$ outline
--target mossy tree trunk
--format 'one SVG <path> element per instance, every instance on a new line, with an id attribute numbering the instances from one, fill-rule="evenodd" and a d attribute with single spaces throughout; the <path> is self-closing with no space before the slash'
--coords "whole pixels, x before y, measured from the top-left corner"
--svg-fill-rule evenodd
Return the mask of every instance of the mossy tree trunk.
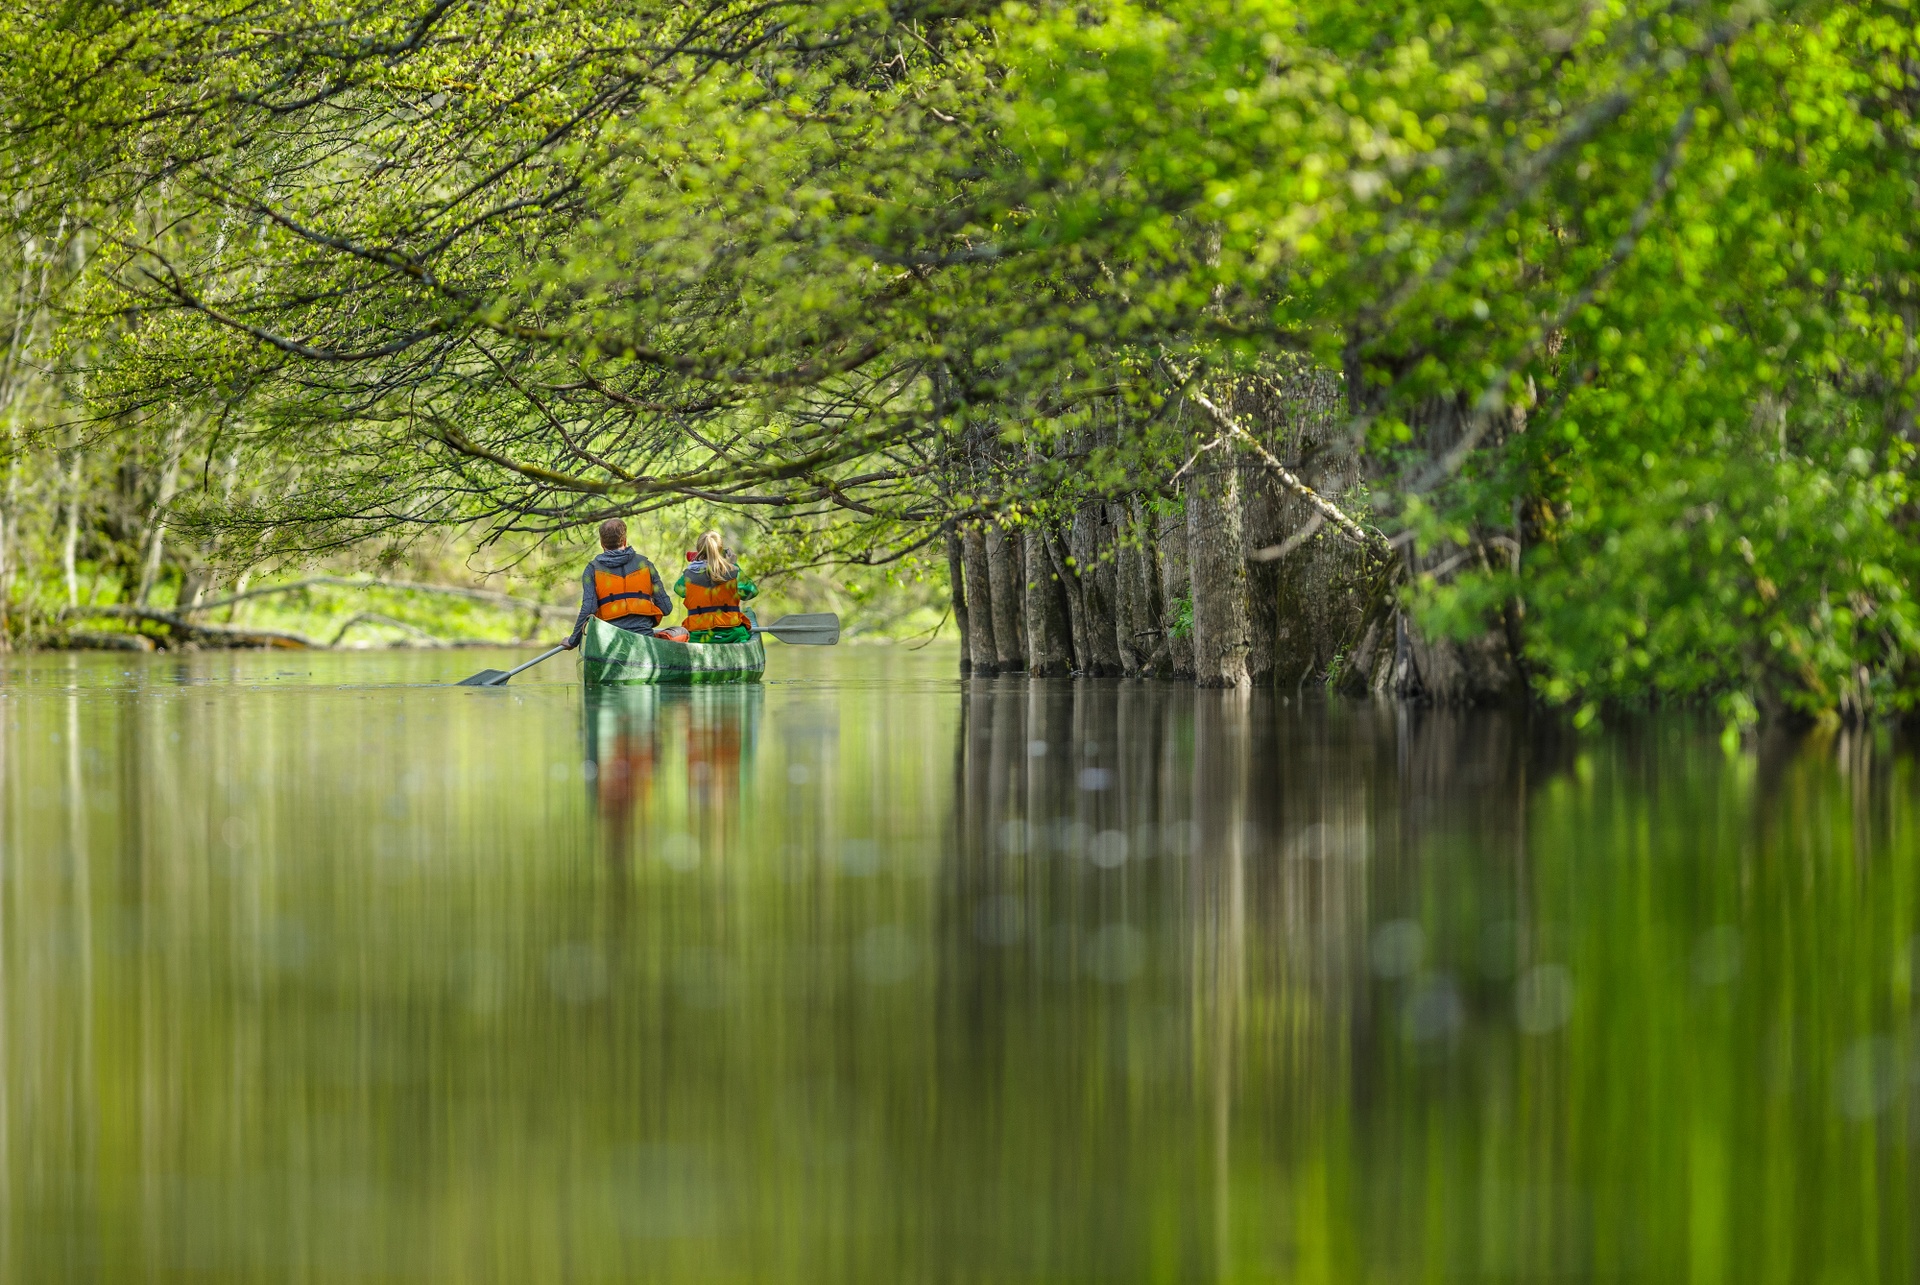
<path id="1" fill-rule="evenodd" d="M 967 596 L 965 582 L 963 541 L 958 531 L 949 521 L 945 536 L 949 578 L 951 608 L 961 641 L 960 658 L 960 670 L 963 676 L 971 671 L 971 642 Z"/>
<path id="2" fill-rule="evenodd" d="M 1191 679 L 1194 673 L 1191 628 L 1192 589 L 1189 570 L 1187 518 L 1183 510 L 1165 512 L 1159 517 L 1156 550 L 1159 563 L 1159 579 L 1162 592 L 1160 618 L 1166 648 L 1168 671 L 1173 678 Z"/>
<path id="3" fill-rule="evenodd" d="M 1193 647 L 1195 683 L 1202 687 L 1251 688 L 1251 679 L 1247 665 L 1249 627 L 1246 602 L 1247 578 L 1241 526 L 1241 508 L 1236 467 L 1229 461 L 1209 461 L 1210 467 L 1191 473 L 1187 482 L 1188 545 L 1193 602 Z"/>
<path id="4" fill-rule="evenodd" d="M 968 608 L 967 648 L 973 674 L 990 675 L 998 672 L 999 664 L 996 644 L 990 568 L 984 532 L 979 524 L 969 524 L 962 533 Z"/>
<path id="5" fill-rule="evenodd" d="M 1021 651 L 1019 621 L 1023 599 L 1017 566 L 1017 537 L 998 524 L 986 524 L 983 534 L 990 586 L 995 665 L 998 672 L 1007 673 L 1018 672 L 1027 666 Z"/>
<path id="6" fill-rule="evenodd" d="M 1028 671 L 1035 676 L 1055 677 L 1068 675 L 1074 668 L 1066 589 L 1055 569 L 1044 531 L 1030 524 L 1023 532 L 1025 577 L 1025 614 L 1028 645 Z"/>
<path id="7" fill-rule="evenodd" d="M 1067 543 L 1079 581 L 1086 651 L 1077 657 L 1077 667 L 1082 674 L 1105 677 L 1117 676 L 1122 673 L 1118 644 L 1111 557 L 1102 557 L 1111 549 L 1101 501 L 1085 503 L 1075 512 Z"/>

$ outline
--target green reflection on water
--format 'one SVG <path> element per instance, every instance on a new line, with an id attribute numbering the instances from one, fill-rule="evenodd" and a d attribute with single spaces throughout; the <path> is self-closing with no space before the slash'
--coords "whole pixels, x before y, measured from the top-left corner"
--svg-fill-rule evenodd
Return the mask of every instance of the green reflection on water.
<path id="1" fill-rule="evenodd" d="M 0 673 L 0 1266 L 7 1281 L 1467 1280 L 1909 1281 L 1915 1265 L 1909 1176 L 1920 1067 L 1909 1033 L 1916 906 L 1913 768 L 1883 736 L 1775 747 L 1730 762 L 1712 731 L 1669 718 L 1593 740 L 1559 740 L 1507 720 L 1356 706 L 1283 706 L 1165 685 L 953 680 L 950 653 L 778 651 L 765 686 L 582 694 L 564 668 L 500 691 L 431 687 L 489 662 L 465 655 L 10 659 Z"/>

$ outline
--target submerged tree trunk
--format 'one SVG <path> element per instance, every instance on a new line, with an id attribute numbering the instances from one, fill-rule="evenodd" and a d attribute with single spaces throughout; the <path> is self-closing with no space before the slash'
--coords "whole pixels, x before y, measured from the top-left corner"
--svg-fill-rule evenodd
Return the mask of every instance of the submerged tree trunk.
<path id="1" fill-rule="evenodd" d="M 984 532 L 978 524 L 969 524 L 962 533 L 968 604 L 967 648 L 973 674 L 988 675 L 998 672 L 999 665 L 994 633 L 994 613 L 991 576 Z"/>
<path id="2" fill-rule="evenodd" d="M 1246 566 L 1243 547 L 1237 473 L 1230 460 L 1192 476 L 1187 485 L 1190 574 L 1193 593 L 1193 645 L 1195 682 L 1202 687 L 1251 688 L 1247 662 L 1249 628 L 1246 604 Z"/>
<path id="3" fill-rule="evenodd" d="M 996 670 L 1006 673 L 1017 672 L 1025 667 L 1025 660 L 1020 651 L 1018 621 L 1022 595 L 1016 565 L 1016 537 L 1009 535 L 999 524 L 987 524 L 984 530 L 984 542 L 989 574 Z"/>
<path id="4" fill-rule="evenodd" d="M 960 658 L 960 672 L 964 676 L 971 671 L 970 642 L 967 600 L 964 575 L 964 558 L 961 535 L 950 521 L 946 528 L 946 545 L 950 590 L 950 607 L 961 639 Z"/>
<path id="5" fill-rule="evenodd" d="M 1068 675 L 1072 668 L 1072 654 L 1066 591 L 1053 565 L 1044 534 L 1037 526 L 1029 525 L 1024 530 L 1025 597 L 1028 646 L 1028 672 L 1035 676 L 1055 677 Z"/>
<path id="6" fill-rule="evenodd" d="M 1194 673 L 1191 628 L 1192 591 L 1189 568 L 1187 519 L 1184 512 L 1170 512 L 1159 516 L 1157 550 L 1161 591 L 1160 621 L 1166 646 L 1168 670 L 1174 678 L 1192 678 Z"/>

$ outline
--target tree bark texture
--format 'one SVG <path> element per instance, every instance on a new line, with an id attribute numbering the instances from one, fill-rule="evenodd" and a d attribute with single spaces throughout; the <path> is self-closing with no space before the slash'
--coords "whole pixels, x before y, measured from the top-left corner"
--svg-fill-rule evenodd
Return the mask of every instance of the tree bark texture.
<path id="1" fill-rule="evenodd" d="M 1193 657 L 1190 621 L 1183 627 L 1178 619 L 1183 606 L 1190 615 L 1192 590 L 1189 569 L 1187 520 L 1184 511 L 1163 513 L 1158 520 L 1158 538 L 1156 542 L 1161 590 L 1160 619 L 1166 646 L 1169 671 L 1174 678 L 1193 678 Z"/>
<path id="2" fill-rule="evenodd" d="M 960 658 L 960 672 L 964 677 L 971 669 L 969 618 L 964 572 L 964 556 L 962 539 L 956 528 L 949 522 L 946 532 L 946 546 L 950 586 L 950 603 L 961 641 Z"/>
<path id="3" fill-rule="evenodd" d="M 1280 573 L 1275 561 L 1253 561 L 1252 554 L 1279 542 L 1282 537 L 1280 498 L 1277 485 L 1262 471 L 1242 468 L 1237 481 L 1241 496 L 1242 552 L 1247 561 L 1248 675 L 1256 686 L 1270 686 L 1274 680 L 1276 635 L 1278 626 Z"/>
<path id="4" fill-rule="evenodd" d="M 1394 613 L 1394 656 L 1388 673 L 1382 675 L 1379 659 L 1372 662 L 1373 681 L 1402 698 L 1457 705 L 1502 701 L 1523 693 L 1525 681 L 1511 642 L 1507 619 L 1487 619 L 1482 632 L 1466 640 L 1426 636 L 1403 609 Z M 1431 459 L 1440 459 L 1462 441 L 1470 421 L 1466 397 L 1445 393 L 1433 396 L 1405 417 L 1416 445 Z M 1407 553 L 1405 569 L 1409 580 L 1424 572 L 1487 558 L 1491 550 L 1476 534 L 1465 548 L 1445 543 L 1422 554 Z M 1355 347 L 1350 347 L 1347 387 L 1350 410 L 1362 412 L 1372 408 Z M 1487 439 L 1490 445 L 1506 433 L 1504 428 Z"/>
<path id="5" fill-rule="evenodd" d="M 1112 559 L 1101 556 L 1111 550 L 1110 531 L 1101 501 L 1082 504 L 1075 514 L 1069 534 L 1069 548 L 1080 583 L 1087 655 L 1079 661 L 1079 671 L 1090 676 L 1111 677 L 1122 674 L 1118 642 Z"/>
<path id="6" fill-rule="evenodd" d="M 1017 536 L 1010 534 L 997 524 L 986 524 L 983 531 L 990 586 L 995 662 L 997 672 L 1008 673 L 1017 672 L 1025 668 L 1025 658 L 1021 655 L 1018 622 L 1022 598 L 1017 567 Z"/>
<path id="7" fill-rule="evenodd" d="M 1157 521 L 1153 510 L 1143 496 L 1135 495 L 1129 501 L 1129 516 L 1137 544 L 1139 585 L 1144 609 L 1142 643 L 1146 656 L 1144 671 L 1149 676 L 1166 677 L 1171 673 L 1164 605 L 1165 594 L 1160 575 L 1160 563 L 1156 548 Z"/>
<path id="8" fill-rule="evenodd" d="M 1084 587 L 1073 562 L 1067 538 L 1058 532 L 1049 532 L 1045 538 L 1051 562 L 1067 606 L 1069 626 L 1070 669 L 1076 673 L 1085 672 L 1092 661 L 1087 633 Z"/>
<path id="9" fill-rule="evenodd" d="M 1071 673 L 1073 662 L 1066 593 L 1047 550 L 1045 533 L 1031 524 L 1023 530 L 1025 581 L 1025 614 L 1028 644 L 1028 672 L 1034 676 L 1059 677 Z"/>
<path id="10" fill-rule="evenodd" d="M 158 577 L 163 558 L 168 512 L 176 490 L 185 430 L 185 423 L 176 421 L 169 432 L 156 498 L 149 521 L 147 547 L 135 601 L 143 606 L 147 603 Z"/>
<path id="11" fill-rule="evenodd" d="M 990 567 L 984 532 L 979 524 L 970 524 L 962 532 L 968 611 L 967 647 L 973 674 L 990 675 L 998 672 L 999 665 L 995 638 Z"/>
<path id="12" fill-rule="evenodd" d="M 1229 458 L 1188 476 L 1187 499 L 1190 572 L 1193 591 L 1193 643 L 1195 682 L 1202 687 L 1250 688 L 1252 684 L 1247 665 L 1249 627 L 1246 604 L 1247 578 L 1241 526 L 1241 509 L 1237 471 Z"/>
<path id="13" fill-rule="evenodd" d="M 1111 534 L 1111 562 L 1114 574 L 1117 651 L 1123 676 L 1138 677 L 1145 673 L 1150 643 L 1151 622 L 1148 618 L 1141 552 L 1132 529 L 1130 510 L 1123 500 L 1107 504 L 1107 527 Z"/>
<path id="14" fill-rule="evenodd" d="M 1030 641 L 1026 611 L 1027 560 L 1024 533 L 1022 529 L 1009 529 L 1006 536 L 1010 544 L 1014 573 L 1013 603 L 1017 652 L 1023 668 L 1029 667 L 1031 659 Z"/>

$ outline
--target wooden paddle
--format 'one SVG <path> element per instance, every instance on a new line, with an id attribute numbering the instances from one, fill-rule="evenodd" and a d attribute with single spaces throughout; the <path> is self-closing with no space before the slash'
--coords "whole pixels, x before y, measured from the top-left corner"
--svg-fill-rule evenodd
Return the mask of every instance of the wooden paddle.
<path id="1" fill-rule="evenodd" d="M 567 649 L 563 646 L 556 646 L 542 654 L 510 670 L 504 671 L 489 669 L 481 671 L 455 684 L 465 686 L 498 686 L 506 684 L 510 678 Z"/>
<path id="2" fill-rule="evenodd" d="M 771 624 L 758 626 L 757 631 L 771 636 L 790 645 L 828 646 L 837 644 L 840 631 L 839 617 L 833 613 L 807 613 L 785 616 Z"/>

